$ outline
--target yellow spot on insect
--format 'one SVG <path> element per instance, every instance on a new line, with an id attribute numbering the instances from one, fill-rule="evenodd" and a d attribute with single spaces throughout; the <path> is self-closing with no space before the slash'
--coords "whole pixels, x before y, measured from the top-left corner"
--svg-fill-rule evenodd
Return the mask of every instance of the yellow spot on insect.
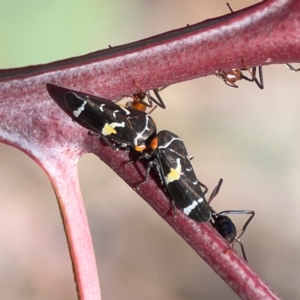
<path id="1" fill-rule="evenodd" d="M 165 180 L 167 184 L 176 180 L 179 180 L 182 173 L 182 169 L 180 161 L 180 158 L 177 158 L 176 160 L 177 164 L 176 168 L 171 168 L 169 173 L 165 176 Z"/>
<path id="2" fill-rule="evenodd" d="M 112 123 L 110 124 L 106 123 L 103 128 L 102 130 L 102 134 L 105 136 L 113 134 L 117 134 L 117 130 L 116 132 L 115 127 L 124 127 L 125 125 L 125 123 L 123 122 L 121 123 Z"/>
<path id="3" fill-rule="evenodd" d="M 102 134 L 105 136 L 113 134 L 116 134 L 117 133 L 116 130 L 107 123 L 106 123 L 102 130 Z"/>

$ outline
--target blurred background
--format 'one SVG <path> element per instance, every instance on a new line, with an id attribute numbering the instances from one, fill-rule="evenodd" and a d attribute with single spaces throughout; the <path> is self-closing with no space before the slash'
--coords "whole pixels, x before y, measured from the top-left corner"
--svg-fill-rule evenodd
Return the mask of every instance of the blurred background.
<path id="1" fill-rule="evenodd" d="M 261 90 L 253 83 L 241 81 L 238 89 L 230 88 L 214 76 L 173 85 L 161 93 L 168 110 L 156 109 L 153 115 L 160 129 L 168 129 L 178 134 L 184 140 L 190 155 L 194 155 L 193 165 L 199 179 L 212 190 L 221 176 L 225 180 L 219 195 L 212 204 L 216 211 L 246 209 L 254 210 L 256 215 L 242 238 L 249 262 L 284 299 L 299 299 L 300 239 L 299 231 L 300 193 L 300 122 L 299 118 L 300 106 L 299 73 L 292 73 L 282 65 L 264 67 L 265 89 Z M 238 299 L 234 293 L 154 211 L 94 155 L 85 155 L 79 162 L 79 177 L 93 238 L 103 298 L 107 300 L 158 299 L 186 300 L 203 299 Z M 0 69 L 46 63 L 84 54 L 108 47 L 131 42 L 228 13 L 225 1 L 133 0 L 115 1 L 91 0 L 11 1 L 0 0 Z M 29 157 L 14 148 L 0 144 L 1 165 L 0 170 L 0 283 L 1 299 L 23 299 L 76 299 L 75 286 L 63 228 L 55 196 L 46 175 Z M 233 11 L 256 3 L 250 1 L 231 0 Z M 238 216 L 233 218 L 239 228 L 243 227 L 246 217 Z"/>

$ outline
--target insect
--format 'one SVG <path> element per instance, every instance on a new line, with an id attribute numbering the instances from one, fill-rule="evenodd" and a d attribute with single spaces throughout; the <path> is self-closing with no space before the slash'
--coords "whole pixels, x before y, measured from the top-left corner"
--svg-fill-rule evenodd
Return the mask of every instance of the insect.
<path id="1" fill-rule="evenodd" d="M 240 245 L 243 257 L 247 262 L 247 259 L 244 247 L 240 239 L 244 233 L 251 220 L 254 218 L 255 212 L 251 210 L 232 210 L 224 211 L 217 213 L 211 208 L 212 217 L 210 221 L 212 225 L 218 232 L 231 246 L 233 248 L 235 243 L 238 243 Z M 245 215 L 250 215 L 243 227 L 239 235 L 237 235 L 237 230 L 235 225 L 232 220 L 227 216 L 236 214 Z M 218 193 L 224 179 L 220 179 L 219 183 L 213 191 L 207 203 L 210 204 L 211 202 Z"/>
<path id="2" fill-rule="evenodd" d="M 166 188 L 172 199 L 172 206 L 175 208 L 174 204 L 186 214 L 190 218 L 199 222 L 206 222 L 210 220 L 211 216 L 211 210 L 205 198 L 207 191 L 207 187 L 201 183 L 200 183 L 195 174 L 189 156 L 182 140 L 174 133 L 164 130 L 166 131 L 160 131 L 151 141 L 145 152 L 141 154 L 138 160 L 145 158 L 149 160 L 146 172 L 145 178 L 141 184 L 147 181 L 151 168 L 155 168 L 159 176 L 162 183 Z"/>
<path id="3" fill-rule="evenodd" d="M 289 64 L 285 64 L 286 67 L 293 72 L 297 72 L 300 71 L 300 68 L 296 69 L 291 65 Z"/>
<path id="4" fill-rule="evenodd" d="M 126 102 L 126 106 L 129 107 L 133 108 L 140 111 L 146 112 L 147 108 L 152 108 L 148 113 L 150 113 L 158 106 L 164 109 L 166 108 L 166 107 L 159 93 L 159 91 L 163 90 L 165 87 L 158 89 L 154 89 L 153 91 L 156 97 L 156 99 L 150 95 L 150 92 L 141 87 L 136 81 L 137 80 L 133 80 L 133 82 L 140 90 L 140 92 L 129 96 L 128 97 L 132 98 L 132 101 L 130 101 Z M 153 107 L 153 103 L 155 103 L 155 106 Z M 120 100 L 118 100 L 114 102 L 118 102 Z M 146 100 L 147 97 L 147 102 Z"/>
<path id="5" fill-rule="evenodd" d="M 49 94 L 58 105 L 74 120 L 79 124 L 92 132 L 92 135 L 98 136 L 103 140 L 111 147 L 116 150 L 120 148 L 126 148 L 130 147 L 139 152 L 143 151 L 148 143 L 156 134 L 156 126 L 150 115 L 144 112 L 132 108 L 119 105 L 107 99 L 86 94 L 71 90 L 48 83 L 46 86 Z"/>
<path id="6" fill-rule="evenodd" d="M 259 72 L 259 81 L 256 77 L 256 67 L 252 67 L 250 70 L 250 68 L 246 63 L 244 59 L 242 59 L 242 63 L 244 67 L 244 68 L 240 69 L 222 70 L 218 70 L 215 75 L 224 81 L 226 85 L 236 88 L 239 86 L 235 83 L 243 79 L 252 82 L 254 81 L 260 89 L 264 89 L 262 66 L 258 66 Z M 249 72 L 251 76 L 251 78 L 250 78 L 246 76 L 241 72 L 245 70 Z"/>
<path id="7" fill-rule="evenodd" d="M 254 211 L 240 210 L 223 211 L 219 213 L 215 212 L 209 204 L 218 193 L 224 179 L 221 179 L 211 195 L 207 203 L 205 196 L 208 190 L 206 186 L 197 179 L 190 161 L 190 158 L 183 142 L 177 135 L 169 131 L 160 131 L 152 140 L 144 153 L 137 160 L 144 158 L 149 159 L 147 168 L 145 178 L 138 186 L 147 181 L 151 168 L 155 168 L 162 182 L 171 196 L 173 209 L 175 209 L 174 203 L 185 214 L 190 218 L 198 222 L 210 222 L 213 226 L 225 240 L 233 246 L 236 242 L 240 244 L 243 256 L 247 260 L 243 245 L 240 239 L 254 215 Z M 251 215 L 244 225 L 241 233 L 237 237 L 237 231 L 235 225 L 228 216 L 231 214 L 249 214 Z"/>
<path id="8" fill-rule="evenodd" d="M 258 67 L 254 67 L 250 68 L 244 59 L 241 60 L 241 61 L 243 65 L 242 69 L 220 70 L 216 71 L 216 76 L 224 81 L 226 85 L 236 88 L 239 86 L 235 83 L 240 80 L 244 79 L 251 82 L 255 82 L 260 89 L 264 89 L 264 85 L 263 76 L 262 66 L 258 66 L 259 74 L 259 81 L 256 77 L 256 68 Z M 244 75 L 242 71 L 248 71 L 251 77 L 250 78 Z M 232 13 L 234 12 L 233 11 L 229 3 L 226 3 L 226 4 L 231 12 Z"/>

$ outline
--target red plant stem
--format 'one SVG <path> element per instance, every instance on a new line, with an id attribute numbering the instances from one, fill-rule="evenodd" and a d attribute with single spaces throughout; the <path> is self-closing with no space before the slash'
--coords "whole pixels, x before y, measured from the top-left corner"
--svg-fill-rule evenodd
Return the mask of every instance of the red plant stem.
<path id="1" fill-rule="evenodd" d="M 52 164 L 50 168 L 46 166 L 47 172 L 57 196 L 67 238 L 69 250 L 72 262 L 78 296 L 82 300 L 99 300 L 101 297 L 96 264 L 93 247 L 92 239 L 90 234 L 88 222 L 78 183 L 77 165 L 72 159 L 59 161 L 56 159 L 51 162 L 48 160 L 47 165 Z"/>
<path id="2" fill-rule="evenodd" d="M 100 94 L 105 97 L 112 97 L 139 92 L 132 81 L 134 79 L 146 89 L 150 89 L 211 74 L 220 69 L 230 69 L 234 67 L 242 67 L 240 59 L 245 59 L 249 66 L 289 62 L 300 62 L 300 0 L 274 0 L 263 2 L 243 10 L 137 42 L 46 65 L 10 70 L 0 70 L 0 140 L 21 149 L 39 163 L 48 173 L 57 192 L 70 245 L 74 242 L 74 248 L 70 247 L 72 257 L 75 261 L 76 278 L 85 290 L 90 288 L 89 281 L 92 277 L 91 293 L 98 293 L 94 285 L 97 279 L 95 267 L 89 266 L 86 270 L 79 259 L 86 255 L 93 266 L 93 252 L 91 247 L 81 248 L 81 242 L 76 242 L 76 229 L 90 244 L 85 213 L 80 202 L 80 192 L 75 186 L 74 163 L 83 152 L 88 151 L 94 152 L 120 175 L 128 184 L 132 185 L 141 179 L 133 165 L 125 168 L 122 164 L 127 156 L 122 152 L 113 151 L 107 147 L 99 147 L 95 140 L 87 137 L 85 131 L 66 119 L 65 115 L 55 106 L 46 91 L 45 84 L 49 82 L 91 94 Z M 169 204 L 165 196 L 152 180 L 140 187 L 139 193 L 212 267 L 243 299 L 279 299 L 259 276 L 232 251 L 228 251 L 228 246 L 215 232 L 209 224 L 198 224 L 186 218 L 179 212 L 177 218 L 167 215 Z M 70 169 L 73 173 L 68 192 L 64 191 L 63 174 L 69 171 L 65 169 L 56 173 L 48 168 L 55 160 L 57 168 L 72 166 Z M 79 225 L 72 228 L 74 221 L 67 210 L 72 210 L 80 214 L 79 219 L 85 228 L 80 231 Z M 61 165 L 60 154 L 56 152 L 63 144 L 68 146 L 65 162 Z M 75 201 L 74 207 L 67 207 L 68 201 Z M 86 295 L 82 289 L 79 293 L 82 300 Z M 85 273 L 91 267 L 91 278 Z M 70 132 L 74 133 L 70 138 Z"/>
<path id="3" fill-rule="evenodd" d="M 245 59 L 249 66 L 261 65 L 290 62 L 300 62 L 300 12 L 300 0 L 270 0 L 221 17 L 204 21 L 197 24 L 169 32 L 133 43 L 96 52 L 83 56 L 56 62 L 51 64 L 11 70 L 1 70 L 0 75 L 0 82 L 20 78 L 23 83 L 26 78 L 31 86 L 48 82 L 71 88 L 76 88 L 91 94 L 100 94 L 105 97 L 114 97 L 139 91 L 132 82 L 133 78 L 146 89 L 150 89 L 215 73 L 219 69 L 230 69 L 234 67 L 242 67 L 241 59 Z"/>
<path id="4" fill-rule="evenodd" d="M 181 236 L 212 268 L 233 290 L 233 291 L 243 299 L 281 299 L 264 280 L 245 262 L 243 258 L 233 251 L 225 241 L 215 230 L 209 223 L 198 223 L 191 220 L 178 210 L 175 217 L 173 215 L 169 200 L 158 186 L 161 186 L 156 176 L 155 180 L 151 179 L 147 182 L 141 185 L 136 192 Z M 87 148 L 91 147 L 91 151 L 97 155 L 122 178 L 128 184 L 134 188 L 144 179 L 145 167 L 141 163 L 134 165 L 124 165 L 129 159 L 127 154 L 122 151 L 117 152 L 107 147 L 98 147 L 97 151 L 93 150 L 94 145 L 90 146 L 90 139 L 85 139 Z"/>

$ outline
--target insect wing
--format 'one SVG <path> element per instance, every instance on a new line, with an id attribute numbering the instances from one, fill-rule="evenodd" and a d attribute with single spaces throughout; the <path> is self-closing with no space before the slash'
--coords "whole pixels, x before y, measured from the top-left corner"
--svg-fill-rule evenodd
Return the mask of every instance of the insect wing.
<path id="1" fill-rule="evenodd" d="M 79 124 L 89 130 L 96 132 L 100 134 L 101 133 L 101 129 L 105 123 L 105 119 L 100 118 L 99 109 L 95 109 L 92 105 L 92 101 L 88 100 L 94 97 L 95 107 L 97 103 L 99 108 L 100 103 L 105 103 L 109 104 L 111 101 L 107 99 L 92 96 L 74 91 L 55 85 L 47 83 L 46 85 L 48 92 L 52 98 L 61 109 L 74 120 Z"/>
<path id="2" fill-rule="evenodd" d="M 156 126 L 151 116 L 143 112 L 128 107 L 124 107 L 116 104 L 112 101 L 97 97 L 84 95 L 79 93 L 71 92 L 66 94 L 66 102 L 78 123 L 91 130 L 103 135 L 108 138 L 113 140 L 118 143 L 124 145 L 133 146 L 144 145 L 145 141 L 156 133 Z"/>
<path id="3" fill-rule="evenodd" d="M 102 134 L 102 130 L 107 122 L 109 124 L 109 119 L 106 111 L 108 107 L 111 101 L 103 98 L 94 97 L 75 92 L 67 92 L 65 95 L 65 101 L 70 111 L 69 115 L 78 123 L 87 129 L 97 133 Z M 103 105 L 107 108 L 105 112 L 104 109 L 100 110 Z"/>
<path id="4" fill-rule="evenodd" d="M 127 108 L 116 104 L 110 100 L 70 90 L 51 84 L 47 84 L 47 89 L 50 95 L 57 104 L 74 120 L 79 124 L 87 129 L 92 131 L 123 146 L 144 146 L 146 140 L 156 134 L 156 126 L 152 118 L 147 114 L 143 112 L 137 111 L 131 108 Z"/>
<path id="5" fill-rule="evenodd" d="M 192 219 L 199 222 L 207 222 L 211 217 L 211 210 L 205 198 L 205 195 L 193 170 L 190 160 L 183 142 L 178 136 L 167 131 L 163 131 L 158 134 L 158 147 L 157 154 L 160 164 L 164 182 L 168 190 L 176 205 L 187 215 Z"/>

